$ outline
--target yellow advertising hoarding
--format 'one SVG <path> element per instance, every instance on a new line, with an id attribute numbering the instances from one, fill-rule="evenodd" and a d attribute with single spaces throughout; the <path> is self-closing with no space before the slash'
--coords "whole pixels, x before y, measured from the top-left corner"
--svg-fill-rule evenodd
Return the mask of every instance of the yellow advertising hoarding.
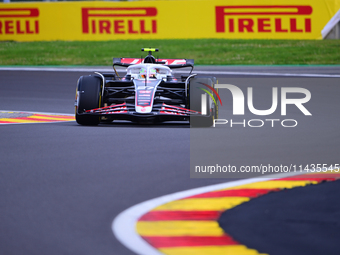
<path id="1" fill-rule="evenodd" d="M 340 8 L 340 0 L 303 0 L 299 1 L 285 0 L 259 0 L 255 1 L 249 0 L 228 1 L 220 0 L 188 0 L 184 1 L 147 1 L 125 2 L 69 2 L 17 3 L 0 3 L 0 40 L 31 41 L 74 40 L 108 40 L 131 39 L 185 39 L 202 38 L 255 39 L 322 39 L 321 31 Z"/>

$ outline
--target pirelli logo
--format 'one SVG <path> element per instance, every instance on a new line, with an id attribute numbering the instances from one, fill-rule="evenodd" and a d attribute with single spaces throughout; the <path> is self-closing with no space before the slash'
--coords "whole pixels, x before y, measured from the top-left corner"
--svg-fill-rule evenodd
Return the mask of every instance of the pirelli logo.
<path id="1" fill-rule="evenodd" d="M 39 19 L 38 21 L 39 13 L 39 8 L 0 8 L 0 34 L 7 34 L 9 35 L 14 34 L 18 35 L 23 34 L 39 34 Z"/>
<path id="2" fill-rule="evenodd" d="M 263 6 L 254 5 L 250 6 L 215 6 L 216 20 L 216 32 L 219 33 L 311 33 L 312 29 L 311 20 L 310 16 L 313 11 L 312 7 L 308 5 L 277 5 Z"/>
<path id="3" fill-rule="evenodd" d="M 82 30 L 83 34 L 157 34 L 157 21 L 155 18 L 157 15 L 157 8 L 153 7 L 144 7 L 122 8 L 113 8 L 106 7 L 102 8 L 82 8 Z"/>

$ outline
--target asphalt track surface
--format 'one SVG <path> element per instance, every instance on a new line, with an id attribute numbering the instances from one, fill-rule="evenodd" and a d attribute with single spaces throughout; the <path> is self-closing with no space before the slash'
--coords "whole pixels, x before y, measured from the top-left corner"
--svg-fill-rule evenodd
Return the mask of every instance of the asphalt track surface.
<path id="1" fill-rule="evenodd" d="M 219 222 L 223 229 L 235 239 L 241 243 L 247 244 L 248 248 L 252 248 L 264 253 L 279 255 L 296 254 L 319 254 L 338 255 L 340 251 L 338 240 L 340 239 L 340 205 L 339 201 L 340 185 L 340 181 L 335 181 L 312 185 L 305 187 L 299 187 L 279 192 L 275 192 L 249 201 L 224 212 L 220 218 Z"/>
<path id="2" fill-rule="evenodd" d="M 229 181 L 231 179 L 190 179 L 190 129 L 188 125 L 180 123 L 156 125 L 140 125 L 123 122 L 101 125 L 97 127 L 88 127 L 78 126 L 74 121 L 64 123 L 11 125 L 1 125 L 0 162 L 0 213 L 1 217 L 0 238 L 0 253 L 8 255 L 35 254 L 103 254 L 134 254 L 118 242 L 112 234 L 111 224 L 116 215 L 132 205 L 160 196 L 183 190 Z M 229 129 L 228 146 L 221 145 L 228 153 L 228 157 L 235 159 L 235 163 L 253 164 L 267 158 L 269 163 L 295 163 L 300 164 L 321 163 L 334 164 L 339 163 L 339 110 L 338 96 L 340 91 L 339 78 L 328 78 L 245 76 L 237 74 L 218 74 L 220 83 L 237 84 L 243 89 L 251 85 L 258 88 L 259 106 L 268 107 L 263 102 L 268 101 L 269 93 L 265 85 L 284 86 L 297 83 L 311 91 L 312 98 L 307 107 L 312 113 L 313 117 L 304 116 L 296 109 L 290 109 L 299 120 L 299 128 L 277 130 L 265 128 L 254 130 L 250 128 Z M 0 110 L 30 111 L 72 114 L 76 82 L 79 76 L 90 73 L 85 70 L 72 72 L 24 71 L 0 71 Z M 250 68 L 234 67 L 230 72 L 274 72 L 268 68 L 258 67 L 258 71 Z M 339 67 L 317 68 L 318 73 L 340 75 Z M 294 67 L 287 71 L 293 73 L 317 73 L 313 70 Z M 228 109 L 220 108 L 221 117 L 231 114 Z M 221 93 L 222 98 L 228 98 L 227 93 Z M 198 70 L 209 70 L 202 67 Z"/>

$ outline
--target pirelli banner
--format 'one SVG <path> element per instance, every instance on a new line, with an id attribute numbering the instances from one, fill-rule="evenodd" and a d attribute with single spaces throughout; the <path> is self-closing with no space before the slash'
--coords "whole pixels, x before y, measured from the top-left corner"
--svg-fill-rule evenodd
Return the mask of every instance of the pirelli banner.
<path id="1" fill-rule="evenodd" d="M 74 40 L 109 40 L 132 39 L 173 39 L 210 38 L 269 39 L 322 39 L 321 32 L 340 8 L 340 0 L 301 0 L 297 1 L 287 0 L 239 0 L 235 1 L 213 0 L 184 0 L 180 1 L 169 1 L 87 2 L 0 3 L 0 40 L 31 41 Z"/>

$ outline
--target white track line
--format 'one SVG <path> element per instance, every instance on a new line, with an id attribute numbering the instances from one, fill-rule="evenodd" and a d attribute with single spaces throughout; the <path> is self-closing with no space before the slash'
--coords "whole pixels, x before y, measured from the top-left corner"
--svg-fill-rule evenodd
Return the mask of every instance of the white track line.
<path id="1" fill-rule="evenodd" d="M 112 224 L 112 231 L 119 241 L 131 250 L 140 255 L 162 255 L 159 251 L 146 242 L 141 237 L 136 231 L 136 223 L 140 217 L 154 208 L 163 204 L 176 200 L 191 196 L 213 191 L 237 186 L 247 184 L 275 179 L 283 178 L 291 176 L 305 174 L 302 172 L 298 172 L 296 173 L 286 173 L 271 175 L 266 176 L 268 177 L 253 178 L 217 184 L 175 193 L 163 196 L 146 201 L 133 206 L 120 213 L 114 220 Z"/>
<path id="2" fill-rule="evenodd" d="M 231 75 L 236 75 L 255 76 L 274 76 L 293 77 L 311 77 L 330 78 L 340 78 L 340 75 L 334 74 L 308 74 L 288 73 L 272 73 L 252 72 L 237 72 L 217 71 L 211 71 L 213 72 L 207 71 L 194 71 L 194 73 L 203 74 L 212 74 Z"/>
<path id="3" fill-rule="evenodd" d="M 256 76 L 271 76 L 294 77 L 310 77 L 331 78 L 340 78 L 340 74 L 309 74 L 287 73 L 277 73 L 265 72 L 267 73 L 261 72 L 245 72 L 223 71 L 194 71 L 194 73 L 201 74 L 210 74 L 229 75 L 233 75 Z M 58 68 L 50 67 L 0 67 L 0 71 L 48 71 L 71 72 L 92 72 L 96 71 L 101 72 L 111 72 L 114 70 L 107 68 L 84 68 L 68 68 L 62 67 Z M 125 69 L 117 69 L 118 72 L 125 72 Z M 181 72 L 175 71 L 173 73 L 179 73 Z"/>
<path id="4" fill-rule="evenodd" d="M 112 72 L 113 70 L 114 69 L 106 68 L 90 68 L 92 67 L 87 68 L 83 68 L 79 67 L 80 68 L 57 67 L 0 67 L 0 71 L 43 71 L 70 72 L 92 72 L 96 71 L 103 72 Z M 116 70 L 119 71 L 124 71 L 122 70 Z"/>

